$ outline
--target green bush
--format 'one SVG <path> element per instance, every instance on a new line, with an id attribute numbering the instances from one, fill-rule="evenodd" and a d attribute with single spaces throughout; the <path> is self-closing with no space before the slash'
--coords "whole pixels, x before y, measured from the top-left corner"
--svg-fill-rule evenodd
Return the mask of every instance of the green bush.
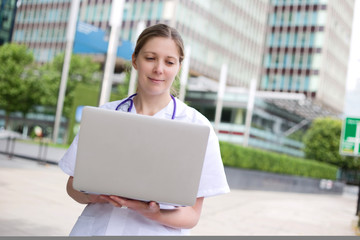
<path id="1" fill-rule="evenodd" d="M 343 170 L 360 170 L 360 161 L 354 157 L 341 155 L 339 151 L 340 145 L 341 134 L 341 130 L 343 122 L 339 119 L 328 117 L 324 117 L 322 118 L 318 118 L 313 121 L 309 129 L 306 133 L 304 137 L 304 149 L 305 157 L 307 158 L 316 160 L 316 161 L 328 163 L 336 166 Z"/>
<path id="2" fill-rule="evenodd" d="M 293 175 L 305 177 L 324 179 L 329 179 L 336 180 L 337 167 L 326 163 L 318 162 L 314 160 L 304 159 L 290 156 L 247 147 L 245 147 L 225 142 L 220 142 L 221 154 L 225 166 L 256 170 L 281 174 Z"/>

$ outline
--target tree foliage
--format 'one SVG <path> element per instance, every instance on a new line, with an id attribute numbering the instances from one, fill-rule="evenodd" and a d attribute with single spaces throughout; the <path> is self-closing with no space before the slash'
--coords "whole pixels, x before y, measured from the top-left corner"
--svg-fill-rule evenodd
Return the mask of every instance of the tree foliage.
<path id="1" fill-rule="evenodd" d="M 26 46 L 12 43 L 8 43 L 0 46 L 0 108 L 5 110 L 6 118 L 5 126 L 7 129 L 10 112 L 22 112 L 24 117 L 40 100 L 39 100 L 42 95 L 40 84 L 34 77 L 34 61 L 33 54 L 28 50 Z"/>
<path id="2" fill-rule="evenodd" d="M 91 57 L 78 55 L 72 55 L 68 78 L 67 83 L 64 105 L 63 110 L 63 115 L 69 116 L 72 104 L 74 97 L 74 91 L 78 83 L 81 82 L 91 84 L 99 82 L 101 74 L 100 73 L 100 64 L 93 61 Z M 47 89 L 46 99 L 43 99 L 42 104 L 48 106 L 56 107 L 60 85 L 62 71 L 64 59 L 64 54 L 60 54 L 55 57 L 52 62 L 50 62 L 44 65 L 39 69 L 39 73 L 40 77 L 43 81 Z"/>
<path id="3" fill-rule="evenodd" d="M 305 147 L 304 150 L 306 158 L 310 159 L 314 159 L 320 161 L 329 163 L 337 166 L 343 169 L 359 169 L 359 162 L 352 157 L 347 157 L 340 155 L 339 151 L 341 132 L 342 124 L 342 120 L 327 117 L 325 118 L 321 118 L 315 119 L 309 129 L 306 133 L 304 137 L 304 143 Z"/>
<path id="4" fill-rule="evenodd" d="M 14 112 L 21 112 L 24 117 L 37 106 L 41 105 L 50 107 L 51 111 L 49 113 L 54 114 L 55 112 L 60 84 L 64 58 L 64 54 L 57 55 L 53 61 L 41 66 L 35 64 L 33 55 L 26 46 L 13 43 L 1 45 L 0 50 L 0 109 L 5 110 L 6 116 L 5 127 L 8 128 L 9 118 L 10 114 Z M 88 83 L 91 84 L 99 81 L 101 76 L 100 71 L 100 64 L 93 61 L 90 57 L 86 57 L 79 55 L 73 55 L 71 59 L 63 112 L 65 116 L 68 116 L 74 96 L 74 90 L 78 82 Z"/>

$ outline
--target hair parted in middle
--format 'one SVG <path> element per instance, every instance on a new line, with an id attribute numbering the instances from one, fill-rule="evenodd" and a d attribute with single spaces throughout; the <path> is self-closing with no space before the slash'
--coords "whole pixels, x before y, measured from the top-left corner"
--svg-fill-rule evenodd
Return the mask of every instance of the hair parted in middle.
<path id="1" fill-rule="evenodd" d="M 177 30 L 165 24 L 160 23 L 146 28 L 139 36 L 135 46 L 134 55 L 135 59 L 137 57 L 140 51 L 147 41 L 155 37 L 160 37 L 169 38 L 173 40 L 177 46 L 178 47 L 179 55 L 179 59 L 180 65 L 184 58 L 184 46 L 183 41 L 181 36 Z"/>

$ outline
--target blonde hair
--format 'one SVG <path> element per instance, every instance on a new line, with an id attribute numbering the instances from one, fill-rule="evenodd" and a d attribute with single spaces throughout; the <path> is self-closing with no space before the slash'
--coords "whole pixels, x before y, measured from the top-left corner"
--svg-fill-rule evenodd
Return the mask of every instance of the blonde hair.
<path id="1" fill-rule="evenodd" d="M 184 58 L 184 46 L 182 38 L 177 30 L 165 24 L 156 24 L 145 29 L 139 36 L 135 46 L 134 55 L 135 59 L 137 57 L 140 51 L 147 41 L 155 37 L 160 37 L 169 38 L 173 40 L 177 46 L 178 47 L 179 55 L 179 59 L 180 65 Z"/>

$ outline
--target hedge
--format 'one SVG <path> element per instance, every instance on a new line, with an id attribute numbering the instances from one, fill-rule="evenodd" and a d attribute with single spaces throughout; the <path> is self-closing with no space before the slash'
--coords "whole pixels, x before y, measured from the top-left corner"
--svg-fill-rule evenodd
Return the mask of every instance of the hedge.
<path id="1" fill-rule="evenodd" d="M 294 157 L 287 155 L 246 147 L 225 142 L 220 142 L 221 154 L 224 165 L 231 167 L 249 169 L 262 171 L 283 174 L 322 179 L 328 179 L 335 180 L 337 174 L 338 168 L 335 166 L 313 160 Z"/>

